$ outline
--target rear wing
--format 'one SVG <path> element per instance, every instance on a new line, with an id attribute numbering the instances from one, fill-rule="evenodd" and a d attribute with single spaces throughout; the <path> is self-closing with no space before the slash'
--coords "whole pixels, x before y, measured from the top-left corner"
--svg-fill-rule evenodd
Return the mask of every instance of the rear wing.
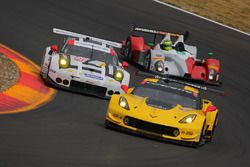
<path id="1" fill-rule="evenodd" d="M 106 40 L 90 36 L 82 34 L 77 33 L 64 30 L 55 28 L 53 28 L 53 32 L 57 34 L 64 35 L 66 36 L 78 38 L 83 41 L 90 40 L 102 43 L 103 44 L 104 44 L 117 48 L 121 48 L 122 45 L 119 43 Z"/>
<path id="2" fill-rule="evenodd" d="M 133 31 L 148 33 L 156 35 L 163 35 L 161 36 L 170 35 L 172 37 L 178 37 L 182 35 L 184 36 L 184 41 L 186 41 L 189 35 L 189 32 L 187 31 L 186 30 L 185 34 L 174 33 L 161 31 L 157 30 L 154 30 L 140 27 L 132 26 L 131 29 L 131 33 L 135 32 Z"/>

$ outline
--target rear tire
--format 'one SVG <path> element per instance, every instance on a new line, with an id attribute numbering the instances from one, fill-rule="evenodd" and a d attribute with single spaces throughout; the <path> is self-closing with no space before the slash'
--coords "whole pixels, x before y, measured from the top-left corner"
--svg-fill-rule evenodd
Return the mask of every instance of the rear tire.
<path id="1" fill-rule="evenodd" d="M 129 40 L 127 40 L 126 45 L 124 49 L 124 55 L 127 60 L 129 60 L 131 57 L 131 41 Z"/>

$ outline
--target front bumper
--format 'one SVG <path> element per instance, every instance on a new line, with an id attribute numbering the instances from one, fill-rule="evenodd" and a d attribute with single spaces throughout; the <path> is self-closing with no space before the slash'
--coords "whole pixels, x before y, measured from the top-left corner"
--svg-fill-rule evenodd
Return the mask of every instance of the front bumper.
<path id="1" fill-rule="evenodd" d="M 108 112 L 106 116 L 106 126 L 120 130 L 133 133 L 142 136 L 150 137 L 151 138 L 178 144 L 194 147 L 196 147 L 204 143 L 199 143 L 200 135 L 200 133 L 196 131 L 188 130 L 184 128 L 178 128 L 174 127 L 155 124 L 145 121 L 130 117 L 131 118 L 132 118 L 130 123 L 124 123 L 124 118 L 128 116 L 123 116 L 116 114 L 112 114 Z M 178 130 L 179 131 L 179 135 L 175 136 L 174 134 L 174 130 Z"/>
<path id="2" fill-rule="evenodd" d="M 159 134 L 146 131 L 138 130 L 132 130 L 119 125 L 107 119 L 105 121 L 105 126 L 108 128 L 112 128 L 116 130 L 118 130 L 129 133 L 140 136 L 146 137 L 148 138 L 157 140 L 171 143 L 185 146 L 192 147 L 198 147 L 202 145 L 201 143 L 189 141 L 176 140 L 162 137 L 163 136 Z"/>
<path id="3" fill-rule="evenodd" d="M 82 93 L 86 94 L 91 95 L 102 98 L 110 98 L 110 96 L 107 96 L 107 88 L 99 86 L 86 83 L 72 80 L 71 81 L 69 86 L 65 86 L 58 84 L 49 77 L 46 78 L 45 83 L 51 86 L 66 90 L 74 92 Z"/>

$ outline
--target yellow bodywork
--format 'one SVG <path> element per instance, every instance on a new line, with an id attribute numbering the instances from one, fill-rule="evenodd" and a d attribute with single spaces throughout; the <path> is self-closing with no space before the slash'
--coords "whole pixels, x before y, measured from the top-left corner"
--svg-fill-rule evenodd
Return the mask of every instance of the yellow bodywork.
<path id="1" fill-rule="evenodd" d="M 179 141 L 193 142 L 197 143 L 200 141 L 200 137 L 201 133 L 204 134 L 206 130 L 211 131 L 213 127 L 216 115 L 218 112 L 217 108 L 214 112 L 204 112 L 207 108 L 207 107 L 212 105 L 211 101 L 207 100 L 202 100 L 202 106 L 203 106 L 201 110 L 197 110 L 186 108 L 181 107 L 183 106 L 178 105 L 171 109 L 167 110 L 157 108 L 146 105 L 146 98 L 140 97 L 130 94 L 133 89 L 129 89 L 131 90 L 126 94 L 120 95 L 113 95 L 111 99 L 109 104 L 108 109 L 106 116 L 106 120 L 123 128 L 149 135 L 157 136 L 157 137 Z M 123 122 L 125 117 L 129 117 L 137 119 L 143 121 L 147 123 L 151 123 L 155 125 L 161 125 L 177 129 L 179 130 L 179 134 L 175 136 L 171 135 L 161 134 L 146 130 L 140 129 L 127 125 Z M 195 114 L 196 117 L 192 123 L 180 123 L 179 121 L 190 114 Z M 127 101 L 129 108 L 129 110 L 122 108 L 119 104 L 120 97 L 124 97 Z M 158 80 L 148 79 L 145 81 L 154 82 Z M 196 89 L 192 89 L 196 93 L 198 93 Z M 192 90 L 191 87 L 187 89 Z"/>

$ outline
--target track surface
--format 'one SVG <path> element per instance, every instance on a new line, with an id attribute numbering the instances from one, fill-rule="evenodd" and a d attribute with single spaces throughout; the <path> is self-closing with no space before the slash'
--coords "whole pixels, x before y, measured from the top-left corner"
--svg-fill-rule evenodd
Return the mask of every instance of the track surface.
<path id="1" fill-rule="evenodd" d="M 47 0 L 41 1 L 25 0 L 21 1 L 1 0 L 0 21 L 0 41 L 36 62 L 40 64 L 45 46 L 63 41 L 61 37 L 52 34 L 52 28 L 56 27 L 83 33 L 116 41 L 120 41 L 128 35 L 130 23 L 137 23 L 144 26 L 177 32 L 191 31 L 190 43 L 198 46 L 200 56 L 212 50 L 222 61 L 224 87 L 230 94 L 226 97 L 222 97 L 208 93 L 207 94 L 214 102 L 220 110 L 220 117 L 219 126 L 215 135 L 214 142 L 198 149 L 194 149 L 134 136 L 105 129 L 103 124 L 108 101 L 63 91 L 59 91 L 55 99 L 52 103 L 33 111 L 21 114 L 0 116 L 0 167 L 16 166 L 35 167 L 43 167 L 56 166 L 60 167 L 91 166 L 223 166 L 250 166 L 250 146 L 249 142 L 250 134 L 250 110 L 248 106 L 250 101 L 250 67 L 250 38 L 241 34 L 166 7 L 151 1 L 115 0 L 104 1 L 92 0 L 79 1 Z M 143 79 L 132 75 L 131 87 Z M 136 68 L 131 64 L 128 71 L 133 72 Z"/>

